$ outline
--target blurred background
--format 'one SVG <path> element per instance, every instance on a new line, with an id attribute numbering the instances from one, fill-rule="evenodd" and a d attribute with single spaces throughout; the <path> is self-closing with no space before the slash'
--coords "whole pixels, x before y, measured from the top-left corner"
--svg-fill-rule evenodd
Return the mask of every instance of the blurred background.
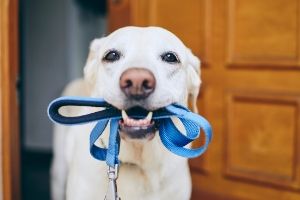
<path id="1" fill-rule="evenodd" d="M 30 200 L 37 199 L 50 199 L 49 194 L 49 171 L 52 155 L 52 139 L 53 125 L 49 120 L 46 114 L 46 110 L 47 106 L 51 100 L 61 95 L 66 84 L 73 80 L 82 76 L 89 49 L 89 45 L 92 40 L 103 36 L 107 33 L 107 9 L 105 0 L 22 0 L 20 3 L 20 54 L 21 63 L 20 74 L 21 123 L 22 167 L 22 199 L 26 199 Z"/>
<path id="2" fill-rule="evenodd" d="M 87 57 L 89 44 L 92 39 L 103 36 L 121 27 L 129 25 L 147 26 L 152 25 L 164 27 L 175 33 L 202 60 L 202 70 L 201 77 L 203 82 L 198 100 L 199 111 L 213 124 L 214 136 L 208 151 L 202 157 L 190 161 L 193 183 L 193 200 L 201 199 L 212 200 L 300 200 L 300 15 L 300 0 L 121 0 L 20 0 L 18 5 L 19 27 L 19 37 L 18 50 L 20 59 L 18 88 L 20 107 L 18 111 L 20 116 L 21 174 L 21 197 L 26 200 L 49 199 L 49 170 L 52 154 L 52 125 L 46 115 L 46 109 L 49 102 L 60 95 L 65 85 L 71 81 L 82 76 L 82 71 Z"/>

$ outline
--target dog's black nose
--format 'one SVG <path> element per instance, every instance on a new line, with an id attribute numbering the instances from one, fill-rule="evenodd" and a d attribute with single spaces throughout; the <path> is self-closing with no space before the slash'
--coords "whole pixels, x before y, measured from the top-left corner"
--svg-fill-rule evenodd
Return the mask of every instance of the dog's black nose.
<path id="1" fill-rule="evenodd" d="M 151 71 L 147 70 L 148 69 L 136 68 L 130 68 L 123 72 L 120 78 L 120 82 L 119 82 L 121 90 L 125 93 L 126 96 L 135 100 L 142 100 L 146 98 L 153 92 L 155 88 L 156 82 L 155 78 Z"/>

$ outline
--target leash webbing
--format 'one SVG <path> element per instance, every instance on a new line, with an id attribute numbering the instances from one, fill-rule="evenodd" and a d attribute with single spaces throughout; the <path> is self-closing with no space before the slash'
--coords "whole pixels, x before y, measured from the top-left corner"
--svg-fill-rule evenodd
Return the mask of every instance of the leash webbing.
<path id="1" fill-rule="evenodd" d="M 120 137 L 118 133 L 119 121 L 121 118 L 121 112 L 106 102 L 101 98 L 71 97 L 62 97 L 56 99 L 49 104 L 48 111 L 48 115 L 51 120 L 57 123 L 65 125 L 71 125 L 82 124 L 97 121 L 97 122 L 90 135 L 90 152 L 93 157 L 99 160 L 106 161 L 107 164 L 112 167 L 119 163 L 118 156 L 119 155 Z M 159 123 L 159 133 L 162 143 L 168 150 L 177 155 L 188 158 L 193 158 L 199 156 L 205 152 L 212 138 L 212 130 L 208 121 L 203 117 L 192 112 L 182 105 L 176 104 L 172 104 L 163 108 L 153 111 L 153 115 L 152 119 Z M 106 109 L 80 116 L 74 116 L 70 117 L 64 116 L 59 113 L 59 108 L 64 107 L 65 106 L 80 106 L 101 107 Z M 110 131 L 108 148 L 102 148 L 95 145 L 95 143 L 102 134 L 109 122 L 110 124 Z M 184 147 L 199 137 L 201 128 L 205 135 L 205 142 L 203 146 L 193 149 Z M 180 119 L 186 130 L 186 135 L 182 134 L 176 127 L 170 117 L 173 116 L 177 117 Z M 128 111 L 128 116 L 136 118 L 144 118 L 147 113 L 142 113 L 134 110 Z"/>

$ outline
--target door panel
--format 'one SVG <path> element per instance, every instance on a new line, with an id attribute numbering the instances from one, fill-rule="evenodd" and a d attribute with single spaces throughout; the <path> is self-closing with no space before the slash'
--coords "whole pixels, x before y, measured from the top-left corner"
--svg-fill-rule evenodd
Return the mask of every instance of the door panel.
<path id="1" fill-rule="evenodd" d="M 229 64 L 238 65 L 270 65 L 273 67 L 287 67 L 290 65 L 297 65 L 299 62 L 298 42 L 299 38 L 298 27 L 299 21 L 298 8 L 299 10 L 298 0 L 292 0 L 288 1 L 282 0 L 278 0 L 274 1 L 270 0 L 254 0 L 250 1 L 244 0 L 229 0 L 228 5 L 228 60 Z"/>
<path id="2" fill-rule="evenodd" d="M 300 199 L 300 83 L 299 12 L 300 4 L 299 0 L 263 0 L 189 0 L 185 1 L 163 0 L 130 0 L 131 18 L 130 24 L 143 26 L 152 25 L 165 27 L 180 37 L 203 62 L 202 69 L 202 77 L 203 83 L 198 101 L 198 106 L 202 115 L 208 118 L 213 125 L 214 133 L 213 141 L 208 150 L 202 157 L 191 160 L 193 184 L 193 199 L 267 200 L 272 199 Z"/>
<path id="3" fill-rule="evenodd" d="M 252 94 L 240 92 L 230 92 L 228 95 L 226 116 L 227 114 L 227 127 L 225 135 L 225 175 L 229 177 L 240 179 L 245 179 L 245 181 L 256 181 L 263 184 L 280 186 L 292 189 L 299 189 L 299 169 L 297 169 L 297 152 L 295 151 L 299 145 L 299 140 L 297 136 L 300 112 L 300 98 L 296 96 L 283 95 Z"/>

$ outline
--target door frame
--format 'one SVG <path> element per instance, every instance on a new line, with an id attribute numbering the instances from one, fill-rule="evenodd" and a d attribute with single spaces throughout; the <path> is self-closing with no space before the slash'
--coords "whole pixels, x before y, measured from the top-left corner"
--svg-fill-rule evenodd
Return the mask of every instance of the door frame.
<path id="1" fill-rule="evenodd" d="M 0 3 L 0 111 L 1 109 L 0 116 L 0 200 L 20 200 L 20 145 L 19 122 L 19 114 L 18 101 L 17 86 L 19 67 L 19 11 L 18 0 L 1 0 Z"/>

